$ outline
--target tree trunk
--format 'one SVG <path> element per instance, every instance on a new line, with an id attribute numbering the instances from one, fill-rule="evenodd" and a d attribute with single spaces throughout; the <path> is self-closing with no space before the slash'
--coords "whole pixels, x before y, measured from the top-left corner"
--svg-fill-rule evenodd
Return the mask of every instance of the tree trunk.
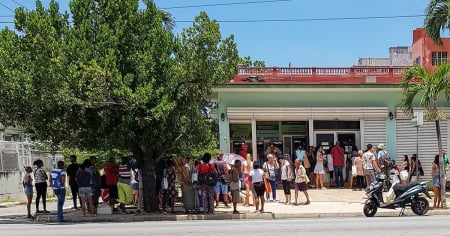
<path id="1" fill-rule="evenodd" d="M 140 197 L 140 201 L 143 201 L 138 204 L 143 207 L 144 211 L 149 212 L 157 212 L 159 203 L 157 190 L 156 186 L 156 180 L 155 159 L 152 153 L 146 153 L 137 145 L 134 144 L 129 146 L 131 150 L 138 163 L 140 170 L 140 174 L 141 179 L 140 180 L 142 184 L 142 190 L 139 194 L 143 197 Z"/>
<path id="2" fill-rule="evenodd" d="M 440 128 L 440 124 L 439 120 L 435 120 L 437 139 L 438 143 L 439 157 L 439 165 L 441 189 L 441 206 L 445 209 L 447 208 L 446 201 L 446 189 L 445 174 L 445 170 L 443 161 L 442 150 L 442 144 Z"/>
<path id="3" fill-rule="evenodd" d="M 158 195 L 156 191 L 156 178 L 155 163 L 153 158 L 148 156 L 144 158 L 142 175 L 143 187 L 143 196 L 144 210 L 147 212 L 154 212 L 158 211 Z"/>

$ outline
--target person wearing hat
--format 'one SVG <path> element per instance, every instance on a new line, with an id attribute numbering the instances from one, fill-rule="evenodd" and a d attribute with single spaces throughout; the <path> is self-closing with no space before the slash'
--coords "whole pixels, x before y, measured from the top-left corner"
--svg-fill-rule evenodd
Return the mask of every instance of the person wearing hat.
<path id="1" fill-rule="evenodd" d="M 387 163 L 391 162 L 390 161 L 389 153 L 385 150 L 385 146 L 383 143 L 379 143 L 377 147 L 378 149 L 378 153 L 377 157 L 378 165 L 380 168 L 382 173 L 386 174 L 386 176 L 388 176 Z"/>

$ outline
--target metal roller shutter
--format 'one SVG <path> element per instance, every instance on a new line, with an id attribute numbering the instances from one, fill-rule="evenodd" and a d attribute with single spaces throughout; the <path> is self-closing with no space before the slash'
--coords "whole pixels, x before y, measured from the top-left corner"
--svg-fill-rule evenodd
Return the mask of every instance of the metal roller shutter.
<path id="1" fill-rule="evenodd" d="M 419 127 L 418 136 L 418 157 L 423 167 L 425 175 L 420 179 L 424 180 L 431 180 L 431 164 L 438 151 L 435 122 L 428 122 L 424 121 L 424 126 Z M 405 153 L 410 158 L 413 153 L 416 153 L 416 127 L 412 127 L 409 120 L 396 120 L 396 141 L 397 145 L 396 149 L 397 153 L 395 154 L 397 165 L 401 164 L 402 157 Z M 443 147 L 445 148 L 447 143 L 447 121 L 440 121 L 441 135 Z"/>
<path id="2" fill-rule="evenodd" d="M 363 145 L 360 149 L 365 149 L 367 146 L 367 144 L 372 144 L 374 147 L 380 143 L 382 143 L 386 144 L 386 121 L 384 120 L 364 120 L 364 141 Z"/>

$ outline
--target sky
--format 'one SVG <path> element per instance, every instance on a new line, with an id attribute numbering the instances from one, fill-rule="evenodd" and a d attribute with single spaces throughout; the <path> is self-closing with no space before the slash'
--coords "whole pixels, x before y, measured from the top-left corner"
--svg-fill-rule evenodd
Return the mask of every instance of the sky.
<path id="1" fill-rule="evenodd" d="M 166 10 L 174 16 L 176 23 L 175 33 L 179 33 L 185 28 L 191 26 L 194 19 L 201 11 L 206 12 L 210 18 L 219 21 L 222 37 L 227 37 L 232 34 L 235 38 L 240 56 L 250 56 L 252 60 L 264 60 L 267 66 L 291 67 L 347 67 L 357 64 L 359 57 L 389 57 L 389 47 L 400 46 L 411 46 L 412 40 L 412 31 L 416 28 L 423 27 L 425 10 L 429 0 L 378 0 L 374 1 L 362 0 L 154 0 L 157 6 Z M 3 22 L 12 22 L 14 13 L 10 10 L 22 6 L 28 9 L 35 9 L 35 0 L 0 0 L 0 28 L 8 27 L 12 28 L 13 24 Z M 68 0 L 57 0 L 62 11 L 68 11 Z M 48 6 L 49 0 L 42 0 L 44 6 Z M 372 17 L 391 17 L 387 18 L 369 19 Z M 444 32 L 443 36 L 448 37 L 448 32 Z M 416 16 L 414 17 L 398 17 L 400 16 Z"/>

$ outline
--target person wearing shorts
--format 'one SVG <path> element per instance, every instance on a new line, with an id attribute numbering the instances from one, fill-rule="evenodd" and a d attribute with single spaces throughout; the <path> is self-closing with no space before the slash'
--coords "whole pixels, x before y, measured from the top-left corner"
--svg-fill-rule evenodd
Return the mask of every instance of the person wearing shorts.
<path id="1" fill-rule="evenodd" d="M 76 173 L 75 178 L 78 185 L 78 193 L 79 197 L 81 200 L 82 216 L 86 216 L 86 202 L 87 202 L 91 213 L 94 214 L 94 205 L 92 199 L 93 193 L 92 188 L 90 183 L 91 179 L 91 172 L 86 170 L 86 169 L 90 167 L 90 160 L 86 160 L 83 164 L 79 165 L 79 169 Z"/>
<path id="2" fill-rule="evenodd" d="M 231 178 L 230 189 L 232 194 L 233 210 L 233 214 L 240 214 L 237 210 L 237 205 L 239 201 L 240 197 L 240 187 L 241 165 L 241 161 L 236 159 L 233 167 L 230 171 L 230 180 Z"/>
<path id="3" fill-rule="evenodd" d="M 260 167 L 258 163 L 254 163 L 254 169 L 250 171 L 249 175 L 249 179 L 252 181 L 255 195 L 255 202 L 256 212 L 264 212 L 264 208 L 265 198 L 264 200 L 265 186 L 263 180 L 264 176 L 264 172 Z M 259 208 L 259 202 L 261 202 L 261 208 Z"/>

